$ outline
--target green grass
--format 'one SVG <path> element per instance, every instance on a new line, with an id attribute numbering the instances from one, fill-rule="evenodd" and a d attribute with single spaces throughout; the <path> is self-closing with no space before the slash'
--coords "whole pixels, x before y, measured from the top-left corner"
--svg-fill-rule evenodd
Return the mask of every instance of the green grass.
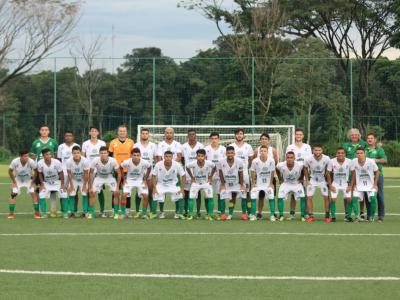
<path id="1" fill-rule="evenodd" d="M 159 235 L 60 236 L 0 236 L 0 269 L 85 272 L 165 274 L 279 276 L 400 276 L 400 263 L 398 259 L 400 236 L 362 236 L 264 235 Z M 0 274 L 0 299 L 56 299 L 70 297 L 77 299 L 89 298 L 126 299 L 182 299 L 186 298 L 205 299 L 353 299 L 400 299 L 400 282 L 390 281 L 373 282 L 369 281 L 279 281 L 183 279 L 121 278 Z M 387 233 L 400 234 L 400 216 L 387 216 L 384 223 L 345 224 L 341 214 L 336 224 L 324 224 L 322 215 L 317 215 L 317 222 L 310 224 L 297 221 L 271 223 L 265 220 L 250 223 L 237 220 L 225 222 L 158 220 L 132 220 L 116 221 L 109 219 L 82 220 L 78 219 L 69 220 L 59 219 L 34 220 L 31 215 L 18 215 L 13 221 L 6 218 L 9 185 L 0 185 L 0 230 L 0 234 L 9 233 L 157 233 L 185 232 L 228 233 L 240 232 L 255 233 Z M 400 180 L 386 179 L 386 212 L 400 214 Z M 17 212 L 32 212 L 31 200 L 24 194 L 17 201 Z M 322 211 L 322 200 L 319 196 L 315 201 L 316 211 Z M 0 183 L 8 182 L 7 177 L 0 177 Z M 342 212 L 343 208 L 339 200 L 338 211 Z M 110 206 L 109 193 L 106 205 Z M 6 174 L 3 166 L 0 174 Z"/>

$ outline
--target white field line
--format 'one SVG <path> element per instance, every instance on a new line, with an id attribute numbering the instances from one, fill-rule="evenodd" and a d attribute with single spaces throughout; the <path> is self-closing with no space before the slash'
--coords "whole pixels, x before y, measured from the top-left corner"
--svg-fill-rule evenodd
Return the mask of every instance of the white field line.
<path id="1" fill-rule="evenodd" d="M 250 280 L 254 281 L 283 280 L 310 281 L 399 281 L 400 277 L 390 276 L 372 276 L 368 277 L 354 276 L 270 276 L 234 275 L 203 275 L 181 274 L 165 274 L 125 273 L 117 273 L 71 272 L 41 271 L 18 270 L 0 269 L 0 274 L 11 274 L 34 275 L 59 276 L 94 277 L 107 277 L 130 278 L 143 278 L 166 279 L 191 279 L 214 280 Z"/>
<path id="2" fill-rule="evenodd" d="M 51 232 L 44 232 L 40 233 L 0 233 L 0 237 L 20 237 L 43 236 L 49 237 L 70 236 L 74 237 L 89 236 L 279 236 L 308 236 L 343 237 L 400 237 L 400 233 L 331 233 L 309 232 L 85 232 L 57 232 L 59 233 Z"/>

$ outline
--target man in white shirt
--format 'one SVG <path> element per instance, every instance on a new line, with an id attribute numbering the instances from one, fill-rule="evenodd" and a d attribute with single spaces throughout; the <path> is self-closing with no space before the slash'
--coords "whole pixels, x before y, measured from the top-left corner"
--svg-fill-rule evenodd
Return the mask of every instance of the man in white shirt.
<path id="1" fill-rule="evenodd" d="M 173 156 L 173 160 L 180 163 L 182 159 L 182 147 L 180 143 L 174 140 L 174 129 L 170 127 L 169 127 L 165 129 L 164 136 L 164 141 L 159 142 L 157 146 L 157 151 L 156 155 L 157 161 L 161 161 L 163 158 L 166 151 L 168 151 L 172 152 Z"/>
<path id="2" fill-rule="evenodd" d="M 356 154 L 357 158 L 353 159 L 351 167 L 352 175 L 352 180 L 351 187 L 352 185 L 353 196 L 358 198 L 362 202 L 365 195 L 370 203 L 371 211 L 371 215 L 369 221 L 374 222 L 377 205 L 377 196 L 379 173 L 379 169 L 377 165 L 374 160 L 366 157 L 365 149 L 361 147 L 356 150 Z M 359 218 L 356 214 L 356 220 Z"/>
<path id="3" fill-rule="evenodd" d="M 164 152 L 163 160 L 158 162 L 154 167 L 152 172 L 153 190 L 153 194 L 154 200 L 160 202 L 160 212 L 159 219 L 165 219 L 164 204 L 166 196 L 170 195 L 171 199 L 175 204 L 175 219 L 184 219 L 183 212 L 183 196 L 186 177 L 185 172 L 182 167 L 181 164 L 173 160 L 173 153 L 168 150 Z M 178 186 L 178 182 L 180 182 L 180 186 Z"/>

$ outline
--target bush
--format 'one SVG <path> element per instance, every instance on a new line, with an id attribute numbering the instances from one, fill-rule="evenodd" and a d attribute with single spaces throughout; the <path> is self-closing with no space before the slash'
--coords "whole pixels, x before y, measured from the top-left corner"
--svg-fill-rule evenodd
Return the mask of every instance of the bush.
<path id="1" fill-rule="evenodd" d="M 11 151 L 10 151 L 7 149 L 3 147 L 0 147 L 0 161 L 8 161 L 10 160 L 12 156 Z"/>
<path id="2" fill-rule="evenodd" d="M 382 146 L 385 151 L 386 154 L 388 159 L 388 166 L 393 166 L 397 167 L 400 166 L 400 143 L 396 141 L 391 141 L 387 142 L 384 142 Z"/>

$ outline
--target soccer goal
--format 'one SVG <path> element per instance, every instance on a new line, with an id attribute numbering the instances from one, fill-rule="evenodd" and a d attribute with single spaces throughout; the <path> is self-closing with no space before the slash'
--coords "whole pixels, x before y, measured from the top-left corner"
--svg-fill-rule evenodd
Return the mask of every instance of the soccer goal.
<path id="1" fill-rule="evenodd" d="M 255 148 L 259 145 L 259 138 L 262 133 L 269 133 L 271 140 L 271 145 L 277 149 L 280 159 L 282 159 L 287 146 L 294 142 L 294 136 L 295 126 L 291 125 L 268 125 L 246 126 L 216 125 L 138 125 L 137 138 L 138 142 L 140 139 L 140 132 L 142 128 L 147 128 L 150 133 L 150 140 L 155 143 L 157 143 L 164 140 L 164 132 L 167 127 L 171 127 L 174 128 L 175 134 L 175 140 L 183 144 L 183 143 L 187 142 L 187 131 L 190 129 L 196 129 L 197 140 L 205 145 L 209 145 L 209 136 L 211 132 L 217 132 L 220 136 L 221 144 L 225 146 L 234 142 L 234 132 L 238 127 L 245 129 L 245 141 Z"/>

